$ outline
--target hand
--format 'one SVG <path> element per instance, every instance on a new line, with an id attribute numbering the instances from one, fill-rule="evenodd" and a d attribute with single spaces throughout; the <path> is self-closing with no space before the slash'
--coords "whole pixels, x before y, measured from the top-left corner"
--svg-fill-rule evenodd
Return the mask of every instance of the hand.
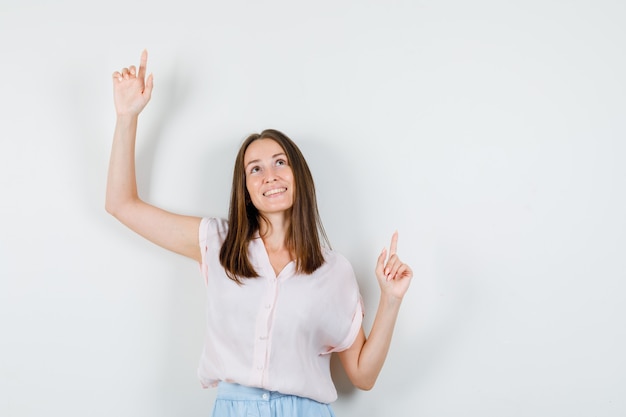
<path id="1" fill-rule="evenodd" d="M 375 270 L 382 294 L 401 300 L 406 293 L 413 275 L 411 268 L 400 260 L 396 253 L 397 249 L 398 232 L 396 231 L 392 237 L 389 253 L 389 257 L 387 260 L 387 251 L 385 247 L 378 258 Z"/>
<path id="2" fill-rule="evenodd" d="M 134 65 L 113 73 L 114 99 L 117 116 L 127 115 L 137 116 L 149 102 L 153 87 L 153 77 L 151 73 L 146 80 L 147 51 L 143 50 L 138 73 Z"/>

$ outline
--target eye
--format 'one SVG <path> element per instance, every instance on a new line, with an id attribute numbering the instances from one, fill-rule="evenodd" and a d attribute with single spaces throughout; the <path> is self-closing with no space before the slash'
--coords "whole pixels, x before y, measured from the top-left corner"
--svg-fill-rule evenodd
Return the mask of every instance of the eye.
<path id="1" fill-rule="evenodd" d="M 283 159 L 277 159 L 275 163 L 276 166 L 282 166 L 287 165 L 287 161 Z"/>
<path id="2" fill-rule="evenodd" d="M 250 174 L 254 174 L 260 171 L 260 167 L 258 166 L 253 166 L 250 170 Z"/>

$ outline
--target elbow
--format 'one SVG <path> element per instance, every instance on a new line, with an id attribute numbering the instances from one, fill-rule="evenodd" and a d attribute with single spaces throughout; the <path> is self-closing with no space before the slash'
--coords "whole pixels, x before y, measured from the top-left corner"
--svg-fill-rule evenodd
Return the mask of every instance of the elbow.
<path id="1" fill-rule="evenodd" d="M 369 391 L 374 387 L 375 383 L 373 382 L 371 383 L 363 383 L 355 384 L 355 387 L 361 390 L 365 391 Z"/>
<path id="2" fill-rule="evenodd" d="M 129 205 L 124 202 L 122 200 L 106 198 L 105 203 L 105 211 L 120 221 L 124 214 L 128 209 Z"/>
<path id="3" fill-rule="evenodd" d="M 135 195 L 128 195 L 121 193 L 112 193 L 107 191 L 105 198 L 105 208 L 106 212 L 118 219 L 121 217 L 125 217 L 127 212 L 128 212 L 141 200 Z"/>
<path id="4" fill-rule="evenodd" d="M 117 205 L 112 203 L 109 199 L 106 199 L 105 204 L 105 211 L 109 214 L 115 217 L 117 217 L 117 214 L 118 210 Z"/>
<path id="5" fill-rule="evenodd" d="M 363 377 L 356 380 L 352 381 L 354 386 L 359 389 L 365 391 L 369 391 L 374 387 L 376 380 L 376 378 L 371 378 Z"/>

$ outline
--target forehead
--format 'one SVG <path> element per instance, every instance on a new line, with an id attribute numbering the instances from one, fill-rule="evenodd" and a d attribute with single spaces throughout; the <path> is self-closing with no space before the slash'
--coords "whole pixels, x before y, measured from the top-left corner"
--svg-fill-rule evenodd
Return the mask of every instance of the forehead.
<path id="1" fill-rule="evenodd" d="M 268 138 L 254 140 L 247 148 L 244 155 L 244 164 L 248 163 L 255 160 L 271 159 L 278 154 L 284 154 L 285 152 L 279 143 L 272 139 Z"/>

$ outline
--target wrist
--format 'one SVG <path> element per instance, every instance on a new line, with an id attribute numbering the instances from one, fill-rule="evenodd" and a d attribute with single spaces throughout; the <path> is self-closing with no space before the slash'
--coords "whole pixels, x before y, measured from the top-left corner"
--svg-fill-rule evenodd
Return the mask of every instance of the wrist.
<path id="1" fill-rule="evenodd" d="M 118 122 L 132 121 L 136 121 L 137 120 L 139 115 L 138 113 L 126 112 L 116 112 L 116 118 Z"/>
<path id="2" fill-rule="evenodd" d="M 395 310 L 399 310 L 400 306 L 402 302 L 402 298 L 391 294 L 381 293 L 379 303 L 380 306 L 385 309 Z"/>
<path id="3" fill-rule="evenodd" d="M 116 118 L 116 126 L 119 128 L 129 128 L 133 129 L 137 127 L 138 121 L 138 114 L 133 114 L 117 113 Z"/>

